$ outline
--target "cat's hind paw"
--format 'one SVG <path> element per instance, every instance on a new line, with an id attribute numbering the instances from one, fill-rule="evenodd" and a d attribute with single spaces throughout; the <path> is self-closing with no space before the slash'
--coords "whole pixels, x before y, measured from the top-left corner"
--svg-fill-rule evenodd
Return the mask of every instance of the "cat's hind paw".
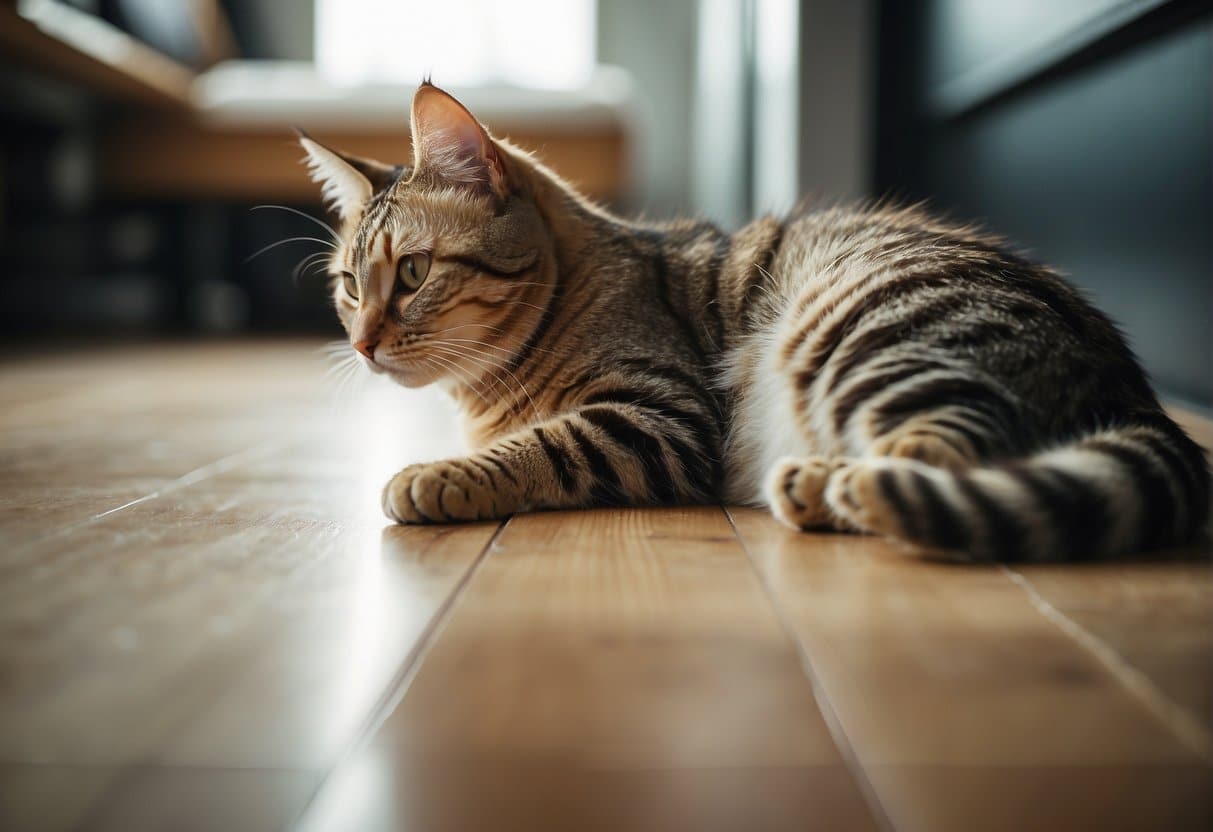
<path id="1" fill-rule="evenodd" d="M 942 472 L 915 460 L 878 457 L 861 461 L 847 467 L 832 478 L 825 491 L 825 501 L 835 515 L 862 531 L 901 539 L 914 539 L 919 535 L 919 516 L 923 512 L 917 496 L 923 480 Z"/>
<path id="2" fill-rule="evenodd" d="M 777 460 L 768 473 L 764 493 L 773 514 L 779 521 L 797 530 L 805 530 L 817 528 L 845 528 L 831 511 L 825 500 L 825 491 L 830 478 L 835 472 L 847 464 L 847 460 L 818 457 L 795 458 L 787 457 Z"/>

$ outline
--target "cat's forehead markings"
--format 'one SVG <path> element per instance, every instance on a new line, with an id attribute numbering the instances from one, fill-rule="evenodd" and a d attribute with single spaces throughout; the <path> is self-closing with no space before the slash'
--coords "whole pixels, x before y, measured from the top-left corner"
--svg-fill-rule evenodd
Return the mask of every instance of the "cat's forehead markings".
<path id="1" fill-rule="evenodd" d="M 390 264 L 394 258 L 418 251 L 425 250 L 427 238 L 422 230 L 403 226 L 393 217 L 390 222 L 386 222 L 382 227 L 369 235 L 363 246 L 366 261 L 371 262 L 381 257 L 384 261 Z"/>
<path id="2" fill-rule="evenodd" d="M 368 244 L 374 241 L 378 233 L 391 218 L 391 203 L 384 200 L 371 202 L 356 230 L 353 241 L 354 247 L 359 254 L 371 254 Z"/>

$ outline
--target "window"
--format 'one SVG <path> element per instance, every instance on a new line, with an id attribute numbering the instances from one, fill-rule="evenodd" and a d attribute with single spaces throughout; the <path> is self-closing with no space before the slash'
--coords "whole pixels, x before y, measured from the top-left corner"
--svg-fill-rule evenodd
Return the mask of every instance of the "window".
<path id="1" fill-rule="evenodd" d="M 394 82 L 412 84 L 429 75 L 441 86 L 462 86 L 503 82 L 531 88 L 573 89 L 587 83 L 595 62 L 596 0 L 512 0 L 508 4 L 491 0 L 316 0 L 316 61 L 318 70 L 326 79 L 339 83 Z"/>

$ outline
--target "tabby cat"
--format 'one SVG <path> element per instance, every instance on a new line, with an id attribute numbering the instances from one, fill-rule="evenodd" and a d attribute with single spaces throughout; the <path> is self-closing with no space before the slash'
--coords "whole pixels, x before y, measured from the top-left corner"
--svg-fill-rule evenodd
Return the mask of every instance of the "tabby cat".
<path id="1" fill-rule="evenodd" d="M 833 528 L 882 534 L 933 549 L 1004 561 L 1066 559 L 1119 553 L 1188 541 L 1204 527 L 1209 505 L 1209 471 L 1202 452 L 1165 413 L 1115 326 L 1053 272 L 1019 257 L 987 233 L 937 220 L 918 208 L 872 207 L 761 218 L 730 236 L 709 223 L 633 224 L 590 203 L 532 156 L 493 136 L 452 96 L 426 82 L 412 100 L 413 162 L 396 167 L 340 153 L 299 134 L 314 178 L 342 224 L 331 267 L 336 312 L 367 367 L 409 388 L 439 382 L 459 401 L 474 452 L 465 457 L 409 466 L 390 480 L 381 499 L 387 516 L 407 524 L 494 518 L 538 508 L 717 502 L 768 505 L 778 519 L 797 529 Z"/>

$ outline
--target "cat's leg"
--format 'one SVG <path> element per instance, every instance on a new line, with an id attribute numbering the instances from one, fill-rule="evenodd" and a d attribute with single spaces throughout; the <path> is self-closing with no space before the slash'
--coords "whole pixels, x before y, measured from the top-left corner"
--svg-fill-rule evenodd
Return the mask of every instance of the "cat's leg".
<path id="1" fill-rule="evenodd" d="M 914 460 L 942 469 L 958 470 L 975 465 L 996 441 L 988 437 L 991 415 L 1000 415 L 986 399 L 975 402 L 982 410 L 956 405 L 946 400 L 930 405 L 930 391 L 971 393 L 977 383 L 961 372 L 942 370 L 933 361 L 912 362 L 903 357 L 888 370 L 880 367 L 832 394 L 809 402 L 805 407 L 829 415 L 815 421 L 817 426 L 825 425 L 826 446 L 835 449 L 830 455 L 783 458 L 767 471 L 763 495 L 776 518 L 797 529 L 832 528 L 843 530 L 865 529 L 852 512 L 839 512 L 827 500 L 827 488 L 844 472 L 864 468 L 867 458 L 892 458 Z M 892 384 L 874 384 L 886 380 L 889 372 L 897 381 Z"/>
<path id="2" fill-rule="evenodd" d="M 637 404 L 604 403 L 587 406 L 506 437 L 467 457 L 409 466 L 392 478 L 383 492 L 382 505 L 387 516 L 401 523 L 436 523 L 498 518 L 536 508 L 572 508 L 599 505 L 631 505 L 701 502 L 714 496 L 719 478 L 712 461 L 719 453 L 701 446 L 685 425 Z"/>
<path id="3" fill-rule="evenodd" d="M 884 464 L 884 460 L 912 460 L 925 469 L 963 470 L 979 463 L 995 438 L 982 435 L 981 428 L 964 411 L 949 407 L 911 416 L 880 435 L 868 438 L 861 457 L 831 457 L 787 458 L 778 462 L 769 472 L 764 493 L 775 517 L 789 526 L 803 530 L 825 528 L 896 534 L 904 520 L 904 507 L 898 495 L 894 471 L 901 471 L 906 465 Z"/>
<path id="4" fill-rule="evenodd" d="M 915 529 L 909 527 L 922 522 L 935 522 L 939 501 L 953 498 L 956 479 L 953 473 L 980 465 L 989 449 L 1001 447 L 1001 432 L 984 429 L 975 414 L 960 407 L 951 406 L 909 417 L 873 440 L 864 456 L 836 470 L 825 489 L 824 500 L 830 512 L 851 526 L 864 531 L 904 538 L 914 536 Z"/>
<path id="5" fill-rule="evenodd" d="M 847 465 L 849 460 L 842 458 L 808 457 L 803 458 L 787 457 L 777 461 L 767 474 L 764 494 L 774 516 L 787 525 L 800 530 L 819 528 L 849 529 L 830 509 L 825 500 L 825 490 L 832 475 Z"/>
<path id="6" fill-rule="evenodd" d="M 935 414 L 925 414 L 911 418 L 894 430 L 873 440 L 866 456 L 914 459 L 932 466 L 956 470 L 970 467 L 980 460 L 980 448 L 971 429 L 967 430 L 948 413 L 943 415 Z"/>
<path id="7" fill-rule="evenodd" d="M 916 422 L 913 427 L 873 443 L 869 458 L 862 459 L 835 457 L 786 458 L 777 462 L 768 475 L 764 492 L 773 515 L 788 526 L 801 530 L 820 529 L 885 531 L 898 515 L 879 485 L 879 467 L 869 461 L 890 458 L 915 460 L 933 468 L 956 470 L 968 467 L 977 461 L 972 451 L 959 444 L 947 428 L 934 433 L 925 422 Z M 832 498 L 827 498 L 827 488 L 834 485 Z"/>

